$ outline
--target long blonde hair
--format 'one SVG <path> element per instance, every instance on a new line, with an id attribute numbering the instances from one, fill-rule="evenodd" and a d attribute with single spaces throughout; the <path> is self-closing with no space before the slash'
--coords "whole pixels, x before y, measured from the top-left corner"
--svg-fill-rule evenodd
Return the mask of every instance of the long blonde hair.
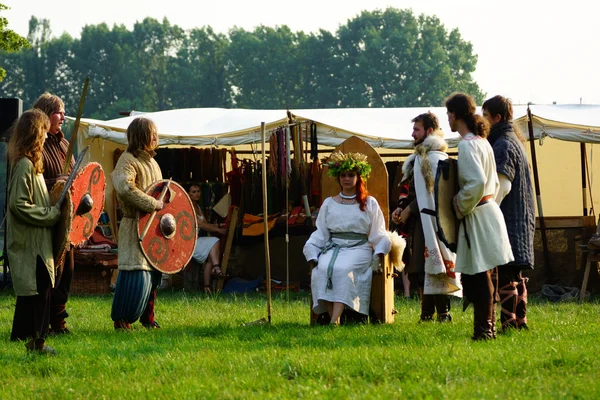
<path id="1" fill-rule="evenodd" d="M 33 109 L 24 112 L 18 120 L 12 125 L 10 138 L 8 144 L 7 151 L 11 166 L 14 166 L 21 158 L 26 157 L 32 162 L 36 173 L 43 173 L 43 166 L 42 151 L 47 132 L 50 127 L 50 120 L 44 112 L 38 109 Z"/>
<path id="2" fill-rule="evenodd" d="M 127 136 L 128 144 L 127 151 L 131 153 L 136 157 L 139 155 L 140 151 L 148 149 L 151 144 L 154 135 L 158 133 L 157 127 L 153 121 L 147 118 L 142 117 L 138 117 L 130 123 L 127 129 Z"/>

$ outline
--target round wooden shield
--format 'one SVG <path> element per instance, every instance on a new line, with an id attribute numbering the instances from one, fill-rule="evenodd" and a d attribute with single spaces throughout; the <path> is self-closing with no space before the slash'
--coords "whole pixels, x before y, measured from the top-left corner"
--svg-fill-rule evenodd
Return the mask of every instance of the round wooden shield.
<path id="1" fill-rule="evenodd" d="M 459 192 L 458 181 L 458 166 L 456 160 L 449 158 L 448 159 L 439 161 L 435 179 L 434 190 L 436 213 L 436 219 L 438 230 L 438 237 L 452 252 L 456 252 L 457 245 L 459 221 L 455 216 L 452 203 L 455 196 Z"/>
<path id="2" fill-rule="evenodd" d="M 195 249 L 197 233 L 197 225 L 192 201 L 182 186 L 175 182 L 167 180 L 161 180 L 153 184 L 145 190 L 146 193 L 158 199 L 163 195 L 164 209 L 150 213 L 140 213 L 138 220 L 138 234 L 142 251 L 150 264 L 159 271 L 168 274 L 175 274 L 184 268 L 190 260 Z M 168 188 L 163 190 L 167 184 Z"/>
<path id="3" fill-rule="evenodd" d="M 70 190 L 66 195 L 61 208 L 61 218 L 54 227 L 53 232 L 53 250 L 55 267 L 63 263 L 67 248 L 70 243 L 70 235 L 74 213 Z M 49 192 L 52 204 L 56 204 L 61 192 L 65 185 L 66 181 L 57 181 Z"/>
<path id="4" fill-rule="evenodd" d="M 69 190 L 71 197 L 73 209 L 73 220 L 71 226 L 70 239 L 70 243 L 76 246 L 84 243 L 92 234 L 97 224 L 103 209 L 105 189 L 105 176 L 101 165 L 95 162 L 92 162 L 79 169 Z"/>

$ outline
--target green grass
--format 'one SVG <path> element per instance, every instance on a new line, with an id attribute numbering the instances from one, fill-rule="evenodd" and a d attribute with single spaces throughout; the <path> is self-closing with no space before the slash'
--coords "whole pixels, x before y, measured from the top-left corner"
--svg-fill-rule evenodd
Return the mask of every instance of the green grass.
<path id="1" fill-rule="evenodd" d="M 418 300 L 398 298 L 396 322 L 390 325 L 358 325 L 338 327 L 308 327 L 308 298 L 306 294 L 295 295 L 288 304 L 285 295 L 273 297 L 271 325 L 241 326 L 267 316 L 265 295 L 207 297 L 203 294 L 159 293 L 156 316 L 163 330 L 146 330 L 136 323 L 134 332 L 114 332 L 110 318 L 112 296 L 72 296 L 68 304 L 71 335 L 49 338 L 49 344 L 59 352 L 55 357 L 27 353 L 23 344 L 9 341 L 15 298 L 11 291 L 0 292 L 0 399 L 37 398 L 171 398 L 184 399 L 207 398 L 307 398 L 311 399 L 470 398 L 600 398 L 600 331 L 598 302 L 555 304 L 531 299 L 529 309 L 530 331 L 502 334 L 496 341 L 472 342 L 472 308 L 462 314 L 459 302 L 453 303 L 454 322 L 450 324 L 418 324 L 419 307 Z"/>

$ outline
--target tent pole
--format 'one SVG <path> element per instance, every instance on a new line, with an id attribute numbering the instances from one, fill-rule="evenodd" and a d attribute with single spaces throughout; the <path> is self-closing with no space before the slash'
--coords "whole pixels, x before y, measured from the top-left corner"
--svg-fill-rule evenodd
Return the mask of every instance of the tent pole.
<path id="1" fill-rule="evenodd" d="M 539 179 L 537 164 L 537 160 L 535 148 L 535 141 L 533 129 L 532 116 L 529 105 L 527 109 L 528 121 L 529 139 L 531 154 L 536 196 L 541 235 L 543 247 L 544 261 L 547 265 L 549 270 L 551 271 L 551 263 L 549 253 L 544 220 Z"/>
<path id="2" fill-rule="evenodd" d="M 580 143 L 581 165 L 582 190 L 583 208 L 583 216 L 588 216 L 587 198 L 586 167 L 586 157 L 587 159 L 586 151 L 586 147 L 585 143 Z"/>
<path id="3" fill-rule="evenodd" d="M 285 200 L 286 208 L 286 232 L 285 236 L 286 246 L 286 297 L 289 304 L 289 220 L 290 216 L 289 207 L 289 189 L 291 177 L 290 172 L 289 163 L 291 159 L 290 142 L 290 131 L 292 129 L 288 126 L 285 130 L 286 150 L 286 156 L 288 164 L 288 175 L 286 178 L 286 185 L 285 190 L 286 202 Z"/>
<path id="4" fill-rule="evenodd" d="M 261 122 L 261 138 L 262 166 L 262 181 L 263 203 L 264 236 L 265 252 L 266 278 L 267 301 L 268 323 L 271 323 L 271 277 L 270 262 L 269 241 L 268 232 L 269 234 L 268 223 L 267 192 L 267 175 L 266 166 L 265 143 L 265 123 Z"/>

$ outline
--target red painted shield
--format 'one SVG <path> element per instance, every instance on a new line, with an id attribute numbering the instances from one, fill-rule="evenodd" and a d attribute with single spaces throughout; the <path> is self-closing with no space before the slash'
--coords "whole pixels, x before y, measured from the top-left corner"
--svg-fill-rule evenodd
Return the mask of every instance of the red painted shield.
<path id="1" fill-rule="evenodd" d="M 82 244 L 91 236 L 97 224 L 103 209 L 105 190 L 105 176 L 102 167 L 97 162 L 91 162 L 80 169 L 74 179 L 71 188 L 69 189 L 73 206 L 73 218 L 70 236 L 70 242 L 75 246 Z"/>
<path id="2" fill-rule="evenodd" d="M 83 244 L 92 234 L 103 209 L 105 188 L 105 177 L 102 167 L 97 162 L 91 162 L 79 169 L 75 174 L 72 184 L 67 193 L 61 209 L 61 218 L 54 228 L 53 242 L 54 260 L 57 266 L 63 263 L 66 252 L 70 246 Z M 65 184 L 65 181 L 57 181 L 50 191 L 51 204 L 55 204 Z"/>
<path id="3" fill-rule="evenodd" d="M 167 274 L 174 274 L 185 268 L 192 256 L 195 248 L 197 233 L 197 227 L 193 204 L 186 191 L 177 182 L 162 180 L 153 184 L 145 190 L 146 193 L 158 199 L 163 191 L 165 185 L 169 185 L 163 196 L 164 208 L 153 213 L 140 213 L 138 220 L 138 235 L 141 239 L 141 248 L 148 262 L 156 269 Z"/>

